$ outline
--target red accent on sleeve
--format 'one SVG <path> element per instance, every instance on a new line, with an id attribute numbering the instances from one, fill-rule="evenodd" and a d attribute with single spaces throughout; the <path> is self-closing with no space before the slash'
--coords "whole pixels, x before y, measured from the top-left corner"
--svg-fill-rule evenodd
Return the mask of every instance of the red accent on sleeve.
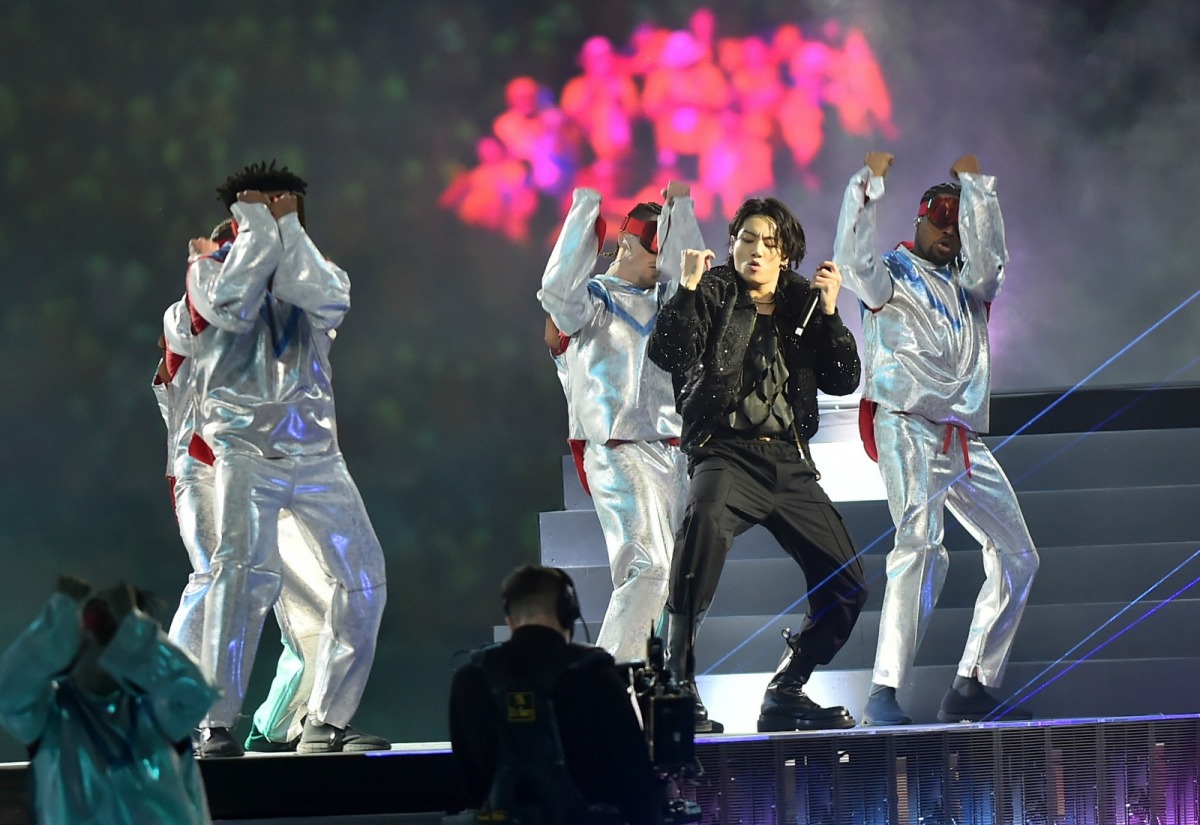
<path id="1" fill-rule="evenodd" d="M 590 496 L 591 494 L 584 467 L 584 450 L 586 445 L 586 441 L 578 439 L 567 439 L 574 462 L 578 477 L 581 483 L 583 490 Z"/>
<path id="2" fill-rule="evenodd" d="M 551 354 L 556 357 L 561 356 L 566 350 L 571 340 L 570 336 L 565 335 L 560 331 L 558 334 L 558 345 L 550 350 Z"/>
<path id="3" fill-rule="evenodd" d="M 175 376 L 186 357 L 174 352 L 169 347 L 164 350 L 164 360 L 168 376 L 168 384 Z"/>
<path id="4" fill-rule="evenodd" d="M 874 431 L 874 417 L 878 407 L 878 403 L 865 399 L 860 399 L 858 422 L 859 426 L 859 433 L 866 453 L 873 461 L 878 462 L 878 451 Z"/>
<path id="5" fill-rule="evenodd" d="M 990 322 L 990 316 L 991 302 L 984 302 L 985 310 L 985 320 Z"/>
<path id="6" fill-rule="evenodd" d="M 208 320 L 203 317 L 196 308 L 188 295 L 185 300 L 191 323 L 191 330 L 193 335 L 198 335 L 204 331 L 209 325 Z"/>
<path id="7" fill-rule="evenodd" d="M 192 457 L 204 464 L 211 466 L 215 463 L 215 457 L 211 448 L 199 435 L 194 433 L 190 441 L 188 448 L 188 454 Z"/>
<path id="8" fill-rule="evenodd" d="M 605 220 L 602 216 L 598 216 L 595 225 L 595 231 L 597 239 L 597 250 L 602 250 L 605 239 L 607 230 L 607 224 Z"/>
<path id="9" fill-rule="evenodd" d="M 178 522 L 177 502 L 175 493 L 176 483 L 177 479 L 173 476 L 166 476 L 169 487 L 169 494 L 171 502 L 172 511 L 176 513 L 176 518 Z"/>

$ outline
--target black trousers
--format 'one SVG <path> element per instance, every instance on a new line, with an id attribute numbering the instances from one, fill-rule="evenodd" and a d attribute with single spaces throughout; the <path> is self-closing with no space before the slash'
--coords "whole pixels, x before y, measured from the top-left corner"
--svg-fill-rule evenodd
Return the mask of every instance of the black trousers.
<path id="1" fill-rule="evenodd" d="M 803 657 L 814 665 L 828 663 L 848 639 L 867 598 L 863 569 L 840 515 L 818 483 L 815 467 L 794 444 L 779 440 L 769 441 L 714 439 L 693 451 L 687 509 L 675 542 L 667 606 L 673 621 L 687 621 L 693 631 L 711 603 L 727 556 L 735 538 L 756 524 L 764 525 L 784 549 L 799 564 L 810 590 L 807 619 L 800 633 L 799 646 Z"/>

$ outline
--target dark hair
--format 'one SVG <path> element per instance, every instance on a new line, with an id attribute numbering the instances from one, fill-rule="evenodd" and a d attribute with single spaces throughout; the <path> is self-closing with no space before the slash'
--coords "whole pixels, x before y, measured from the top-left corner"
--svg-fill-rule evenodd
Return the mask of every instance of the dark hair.
<path id="1" fill-rule="evenodd" d="M 265 192 L 289 192 L 301 195 L 305 194 L 307 186 L 306 182 L 284 166 L 276 168 L 276 161 L 272 160 L 269 166 L 264 162 L 250 165 L 231 176 L 217 189 L 218 197 L 228 209 L 236 201 L 238 192 L 250 190 Z"/>
<path id="2" fill-rule="evenodd" d="M 630 209 L 621 227 L 622 231 L 628 231 L 637 236 L 642 247 L 652 253 L 658 253 L 657 240 L 657 222 L 662 210 L 662 206 L 652 202 L 640 202 Z M 628 225 L 629 220 L 639 221 L 643 224 L 636 233 Z"/>
<path id="3" fill-rule="evenodd" d="M 219 244 L 223 244 L 234 240 L 235 236 L 233 228 L 233 222 L 231 218 L 227 218 L 214 227 L 209 237 L 213 241 Z"/>
<path id="4" fill-rule="evenodd" d="M 961 197 L 961 186 L 957 184 L 947 182 L 934 185 L 925 191 L 921 197 L 919 203 L 925 203 L 941 195 L 951 195 L 956 198 Z"/>
<path id="5" fill-rule="evenodd" d="M 572 579 L 562 569 L 535 564 L 527 564 L 511 572 L 503 582 L 501 592 L 506 616 L 519 617 L 533 613 L 544 613 L 555 615 L 563 628 L 570 630 L 580 616 L 578 599 Z"/>
<path id="6" fill-rule="evenodd" d="M 788 266 L 793 268 L 802 261 L 806 253 L 806 241 L 803 227 L 787 206 L 775 197 L 747 199 L 739 208 L 729 223 L 729 233 L 731 238 L 735 238 L 746 221 L 752 217 L 761 215 L 772 220 L 776 225 L 781 254 L 788 259 Z"/>
<path id="7" fill-rule="evenodd" d="M 662 205 L 652 202 L 640 202 L 630 209 L 626 216 L 643 221 L 650 221 L 655 220 L 662 214 Z"/>

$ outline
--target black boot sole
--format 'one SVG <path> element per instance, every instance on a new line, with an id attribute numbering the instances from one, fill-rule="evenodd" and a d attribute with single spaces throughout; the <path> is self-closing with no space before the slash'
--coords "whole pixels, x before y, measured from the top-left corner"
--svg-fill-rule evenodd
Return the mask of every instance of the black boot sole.
<path id="1" fill-rule="evenodd" d="M 848 729 L 856 726 L 855 719 L 847 714 L 843 716 L 833 716 L 813 719 L 771 715 L 767 716 L 760 715 L 757 725 L 758 732 L 781 732 Z"/>

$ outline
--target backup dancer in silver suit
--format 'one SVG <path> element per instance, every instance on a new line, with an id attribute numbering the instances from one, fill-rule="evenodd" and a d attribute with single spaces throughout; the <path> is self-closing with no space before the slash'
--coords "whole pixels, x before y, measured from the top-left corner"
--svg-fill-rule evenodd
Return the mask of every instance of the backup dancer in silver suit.
<path id="1" fill-rule="evenodd" d="M 169 629 L 169 637 L 199 661 L 202 656 L 204 602 L 211 579 L 211 557 L 217 546 L 217 531 L 213 513 L 213 456 L 197 435 L 190 383 L 193 379 L 191 360 L 181 354 L 192 350 L 191 320 L 184 299 L 169 307 L 164 317 L 163 357 L 152 385 L 168 432 L 168 478 L 181 536 L 193 568 Z M 313 662 L 336 584 L 323 572 L 316 555 L 288 511 L 281 513 L 278 530 L 283 587 L 274 609 L 284 645 L 267 698 L 256 710 L 246 746 L 252 750 L 279 751 L 294 749 L 300 735 L 316 668 L 305 664 Z M 206 253 L 218 249 L 219 226 Z M 390 747 L 386 740 L 377 743 L 382 750 Z"/>
<path id="2" fill-rule="evenodd" d="M 598 192 L 588 189 L 575 189 L 572 205 L 544 273 L 538 298 L 564 339 L 555 353 L 568 402 L 571 434 L 582 441 L 583 471 L 604 533 L 614 589 L 596 642 L 621 662 L 645 658 L 648 635 L 657 623 L 666 601 L 674 534 L 682 515 L 687 486 L 686 460 L 679 449 L 680 423 L 670 375 L 649 361 L 645 350 L 661 306 L 677 290 L 682 250 L 702 243 L 688 188 L 673 182 L 666 191 L 666 205 L 639 204 L 628 214 L 618 234 L 616 258 L 605 273 L 592 276 L 605 236 Z"/>
<path id="3" fill-rule="evenodd" d="M 288 508 L 318 554 L 322 571 L 336 583 L 315 659 L 314 682 L 297 751 L 314 754 L 351 748 L 346 729 L 360 701 L 373 660 L 386 589 L 382 550 L 338 446 L 329 357 L 331 335 L 349 309 L 349 280 L 345 272 L 324 258 L 305 231 L 299 212 L 305 183 L 291 172 L 263 164 L 249 167 L 230 178 L 220 190 L 238 229 L 234 242 L 190 263 L 187 281 L 193 340 L 194 393 L 200 438 L 215 454 L 215 513 L 219 541 L 211 562 L 211 581 L 205 600 L 202 664 L 225 691 L 204 720 L 200 747 L 203 755 L 233 755 L 241 750 L 229 732 L 240 711 L 266 611 L 275 604 L 281 589 L 281 564 L 276 533 L 280 511 Z"/>
<path id="4" fill-rule="evenodd" d="M 994 177 L 983 175 L 974 155 L 963 155 L 950 170 L 959 183 L 934 186 L 921 197 L 914 240 L 877 259 L 875 251 L 876 208 L 884 193 L 884 179 L 893 157 L 873 151 L 845 190 L 834 252 L 846 284 L 864 304 L 865 371 L 863 434 L 869 453 L 876 453 L 896 528 L 895 546 L 887 558 L 887 581 L 871 692 L 863 718 L 864 724 L 906 724 L 912 721 L 896 700 L 896 689 L 905 683 L 947 574 L 948 554 L 943 545 L 944 509 L 948 509 L 981 544 L 986 578 L 977 599 L 970 631 L 956 677 L 937 714 L 940 721 L 976 721 L 986 717 L 1029 718 L 1024 709 L 1003 705 L 984 688 L 999 686 L 1039 561 L 1011 484 L 979 436 L 989 428 L 990 357 L 987 323 L 990 306 L 1003 284 L 1007 250 Z"/>

